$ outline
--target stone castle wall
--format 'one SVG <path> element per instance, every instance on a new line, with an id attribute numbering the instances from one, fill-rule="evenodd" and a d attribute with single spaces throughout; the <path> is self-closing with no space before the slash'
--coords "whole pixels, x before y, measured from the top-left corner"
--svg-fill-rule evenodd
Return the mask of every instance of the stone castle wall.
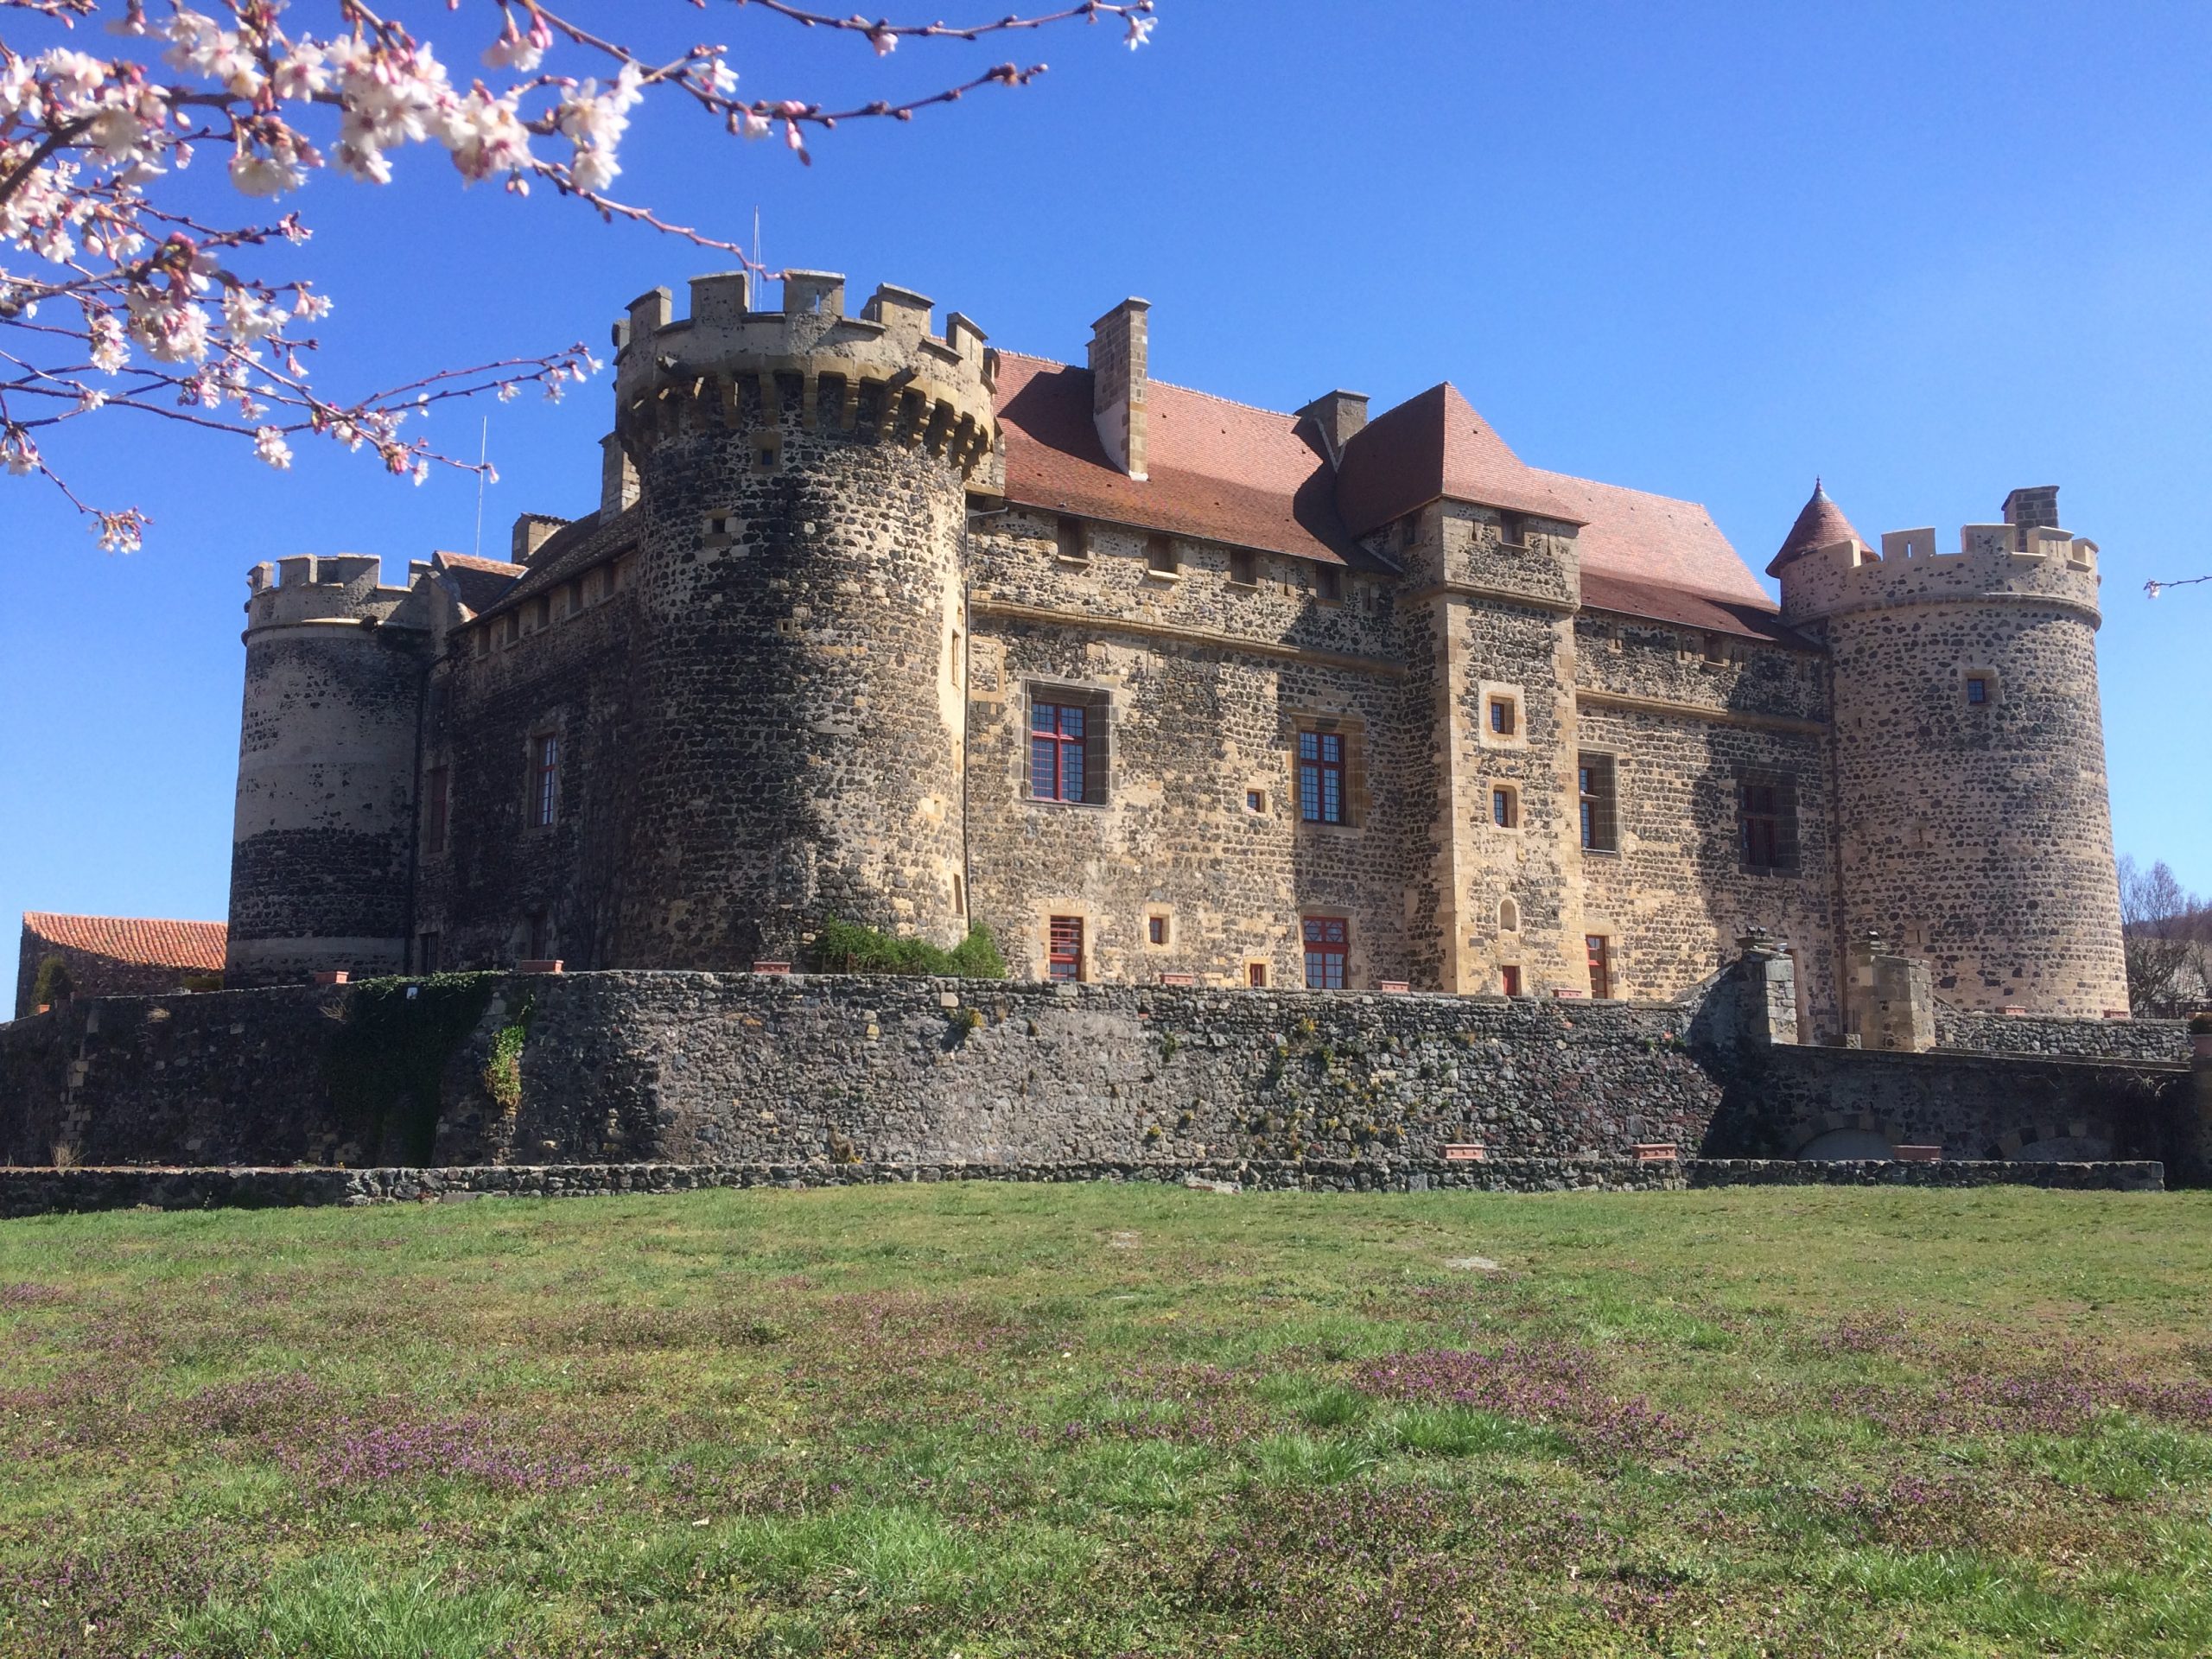
<path id="1" fill-rule="evenodd" d="M 1383 1172 L 1452 1163 L 1452 1148 L 1479 1144 L 1489 1160 L 1623 1160 L 1651 1142 L 1722 1155 L 1790 1156 L 1840 1127 L 1961 1157 L 2190 1158 L 2174 1119 L 2187 1068 L 2114 1058 L 2088 1065 L 2017 1055 L 1904 1055 L 1758 1045 L 1733 974 L 1697 1001 L 1667 1005 L 872 978 L 609 972 L 487 980 L 474 1027 L 419 1059 L 436 1077 L 435 1099 L 414 1101 L 345 1046 L 349 1023 L 364 1018 L 361 987 L 337 987 L 90 1000 L 0 1027 L 0 1161 L 14 1164 L 374 1164 L 432 1153 L 436 1163 L 994 1164 L 1030 1167 L 1309 1160 Z M 525 1027 L 516 1096 L 505 1104 L 488 1069 L 503 1028 Z"/>

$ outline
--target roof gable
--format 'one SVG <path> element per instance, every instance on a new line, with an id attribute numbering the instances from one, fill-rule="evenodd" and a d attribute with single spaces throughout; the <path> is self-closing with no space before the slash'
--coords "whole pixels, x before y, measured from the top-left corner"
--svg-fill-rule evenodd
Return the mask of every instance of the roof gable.
<path id="1" fill-rule="evenodd" d="M 1548 487 L 1543 475 L 1524 463 L 1453 386 L 1443 382 L 1372 419 L 1347 442 L 1337 480 L 1337 503 L 1346 526 L 1355 537 L 1363 535 L 1440 499 L 1459 499 L 1566 522 L 1580 523 L 1577 511 Z"/>

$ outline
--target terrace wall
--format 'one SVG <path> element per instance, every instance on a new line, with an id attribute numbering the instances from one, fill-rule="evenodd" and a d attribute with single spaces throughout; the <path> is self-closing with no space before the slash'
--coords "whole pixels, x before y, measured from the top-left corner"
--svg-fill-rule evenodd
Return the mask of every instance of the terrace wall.
<path id="1" fill-rule="evenodd" d="M 86 1164 L 960 1164 L 1089 1166 L 1304 1160 L 1401 1170 L 1454 1162 L 1446 1148 L 1479 1143 L 1490 1160 L 1622 1160 L 1643 1143 L 1726 1155 L 1793 1156 L 1829 1128 L 1853 1126 L 1961 1158 L 2179 1158 L 2187 1069 L 2152 1062 L 1762 1046 L 1747 1039 L 1733 973 L 1696 1001 L 1664 1004 L 872 978 L 613 972 L 486 980 L 474 1029 L 416 1063 L 438 1081 L 435 1099 L 410 1107 L 404 1086 L 351 1071 L 344 1040 L 363 988 L 298 988 L 164 997 L 92 999 L 0 1028 L 0 1161 Z M 500 1031 L 526 1024 L 518 1092 L 503 1106 L 488 1067 Z"/>

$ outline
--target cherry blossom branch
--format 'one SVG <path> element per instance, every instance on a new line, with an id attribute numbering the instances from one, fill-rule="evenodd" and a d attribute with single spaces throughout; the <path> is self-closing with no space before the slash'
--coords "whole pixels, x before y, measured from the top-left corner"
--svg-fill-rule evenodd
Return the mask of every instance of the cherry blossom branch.
<path id="1" fill-rule="evenodd" d="M 251 438 L 260 460 L 283 468 L 302 434 L 374 448 L 389 470 L 421 480 L 435 464 L 488 473 L 482 464 L 442 454 L 402 426 L 438 403 L 537 386 L 552 398 L 601 366 L 583 347 L 432 373 L 362 397 L 327 398 L 315 389 L 308 365 L 320 343 L 299 327 L 327 315 L 331 302 L 306 279 L 258 275 L 240 263 L 310 240 L 297 213 L 265 224 L 219 226 L 164 204 L 169 180 L 204 147 L 227 146 L 230 184 L 251 199 L 285 195 L 327 168 L 370 184 L 390 180 L 396 154 L 416 144 L 442 146 L 467 184 L 492 180 L 520 194 L 537 181 L 600 214 L 733 256 L 766 276 L 738 246 L 613 192 L 631 110 L 652 92 L 678 93 L 742 138 L 773 134 L 806 162 L 805 130 L 867 118 L 905 120 L 986 87 L 1026 86 L 1046 70 L 1003 63 L 925 97 L 831 109 L 812 100 L 741 98 L 723 46 L 700 43 L 655 60 L 585 27 L 543 0 L 477 0 L 500 31 L 482 58 L 505 83 L 457 85 L 432 46 L 363 0 L 316 0 L 336 26 L 330 33 L 288 32 L 282 0 L 0 0 L 0 10 L 62 26 L 106 14 L 120 56 L 56 48 L 29 56 L 0 40 L 0 467 L 49 480 L 113 549 L 137 547 L 147 516 L 86 505 L 54 470 L 34 437 L 102 410 L 130 410 L 190 427 Z M 834 16 L 781 0 L 734 0 L 790 22 L 863 37 L 880 59 L 906 40 L 966 41 L 1074 22 L 1119 21 L 1133 49 L 1154 33 L 1157 0 L 1095 0 L 969 26 Z M 591 59 L 606 81 L 545 67 L 562 51 Z"/>

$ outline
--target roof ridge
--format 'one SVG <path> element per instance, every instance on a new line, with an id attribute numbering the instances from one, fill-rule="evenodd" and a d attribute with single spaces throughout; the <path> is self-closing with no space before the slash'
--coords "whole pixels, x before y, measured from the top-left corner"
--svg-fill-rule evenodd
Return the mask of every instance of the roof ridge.
<path id="1" fill-rule="evenodd" d="M 54 912 L 27 910 L 21 913 L 25 921 L 38 918 L 62 920 L 87 920 L 134 922 L 156 921 L 192 926 L 227 927 L 227 922 L 190 918 L 128 916 L 91 912 Z"/>
<path id="2" fill-rule="evenodd" d="M 1293 421 L 1300 418 L 1299 411 L 1279 410 L 1230 397 L 1202 389 L 1147 376 L 1147 385 L 1185 393 L 1231 407 Z M 1052 367 L 1088 371 L 1087 367 L 1018 351 L 1002 350 L 1001 354 Z"/>
<path id="3" fill-rule="evenodd" d="M 1656 491 L 1586 477 L 1531 465 L 1529 469 L 1546 477 L 1678 505 L 1694 507 L 1710 515 L 1710 508 L 1706 503 L 1687 497 L 1679 497 Z"/>

